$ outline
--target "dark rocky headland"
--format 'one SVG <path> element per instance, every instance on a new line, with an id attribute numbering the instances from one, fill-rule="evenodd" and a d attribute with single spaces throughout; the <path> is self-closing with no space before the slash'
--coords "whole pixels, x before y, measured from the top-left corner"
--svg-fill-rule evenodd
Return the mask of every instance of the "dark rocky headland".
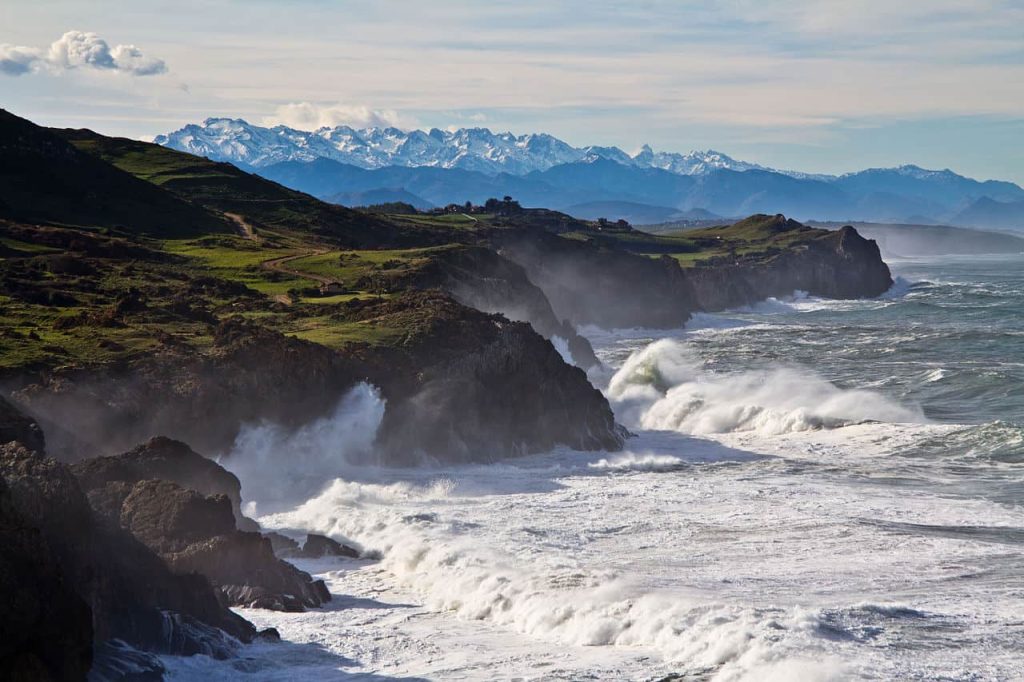
<path id="1" fill-rule="evenodd" d="M 684 324 L 695 311 L 716 311 L 798 291 L 835 298 L 877 297 L 893 283 L 876 245 L 848 226 L 835 232 L 810 228 L 781 216 L 757 215 L 732 225 L 661 235 L 646 234 L 622 223 L 581 221 L 551 210 L 522 208 L 511 199 L 429 213 L 410 210 L 360 212 L 323 202 L 223 164 L 143 143 L 77 130 L 52 130 L 0 111 L 0 434 L 0 581 L 8 606 L 0 618 L 0 678 L 26 680 L 134 679 L 160 679 L 162 666 L 154 654 L 233 656 L 244 643 L 277 635 L 258 631 L 230 608 L 253 606 L 292 611 L 318 607 L 331 598 L 324 585 L 288 562 L 289 557 L 354 556 L 356 550 L 313 535 L 303 544 L 267 533 L 243 514 L 241 483 L 207 455 L 227 454 L 243 426 L 263 421 L 294 429 L 329 414 L 352 388 L 366 381 L 379 390 L 385 409 L 367 462 L 405 467 L 425 461 L 485 461 L 561 447 L 617 451 L 628 437 L 586 372 L 600 364 L 579 326 L 672 328 Z"/>

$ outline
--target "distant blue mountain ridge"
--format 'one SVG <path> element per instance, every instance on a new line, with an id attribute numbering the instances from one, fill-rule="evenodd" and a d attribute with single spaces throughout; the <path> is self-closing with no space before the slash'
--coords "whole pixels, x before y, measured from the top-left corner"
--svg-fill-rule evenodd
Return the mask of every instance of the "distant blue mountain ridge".
<path id="1" fill-rule="evenodd" d="M 401 201 L 423 208 L 511 195 L 524 205 L 554 208 L 585 218 L 603 217 L 645 224 L 702 216 L 706 219 L 764 213 L 782 213 L 803 220 L 935 223 L 1024 231 L 1024 189 L 1012 182 L 974 180 L 948 170 L 927 170 L 913 165 L 870 169 L 837 176 L 781 171 L 738 160 L 713 150 L 686 153 L 656 152 L 646 146 L 632 156 L 615 147 L 574 147 L 548 134 L 514 135 L 475 128 L 452 131 L 403 131 L 393 128 L 355 129 L 343 126 L 310 132 L 280 126 L 265 128 L 237 119 L 208 119 L 201 125 L 191 125 L 155 139 L 158 144 L 238 165 L 284 185 L 336 203 L 355 205 Z"/>

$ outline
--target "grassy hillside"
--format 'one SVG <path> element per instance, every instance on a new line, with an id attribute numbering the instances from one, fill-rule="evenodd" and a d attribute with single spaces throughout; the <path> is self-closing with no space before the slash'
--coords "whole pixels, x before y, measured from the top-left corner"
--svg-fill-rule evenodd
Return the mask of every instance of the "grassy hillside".
<path id="1" fill-rule="evenodd" d="M 183 236 L 231 231 L 230 223 L 210 211 L 163 191 L 147 182 L 80 151 L 55 133 L 0 109 L 0 218 L 84 227 L 105 228 L 121 232 L 150 235 Z"/>
<path id="2" fill-rule="evenodd" d="M 297 337 L 339 348 L 360 345 L 400 344 L 408 332 L 409 315 L 377 314 L 389 301 L 414 285 L 440 254 L 490 244 L 495 231 L 549 232 L 609 252 L 622 251 L 653 257 L 669 255 L 688 267 L 726 258 L 764 258 L 827 234 L 775 216 L 756 216 L 734 225 L 655 236 L 622 225 L 582 221 L 554 211 L 500 205 L 492 212 L 380 215 L 331 205 L 235 168 L 147 143 L 101 136 L 86 130 L 48 130 L 3 112 L 0 120 L 0 254 L 0 372 L 59 365 L 117 362 L 172 346 L 203 352 L 210 344 L 216 322 L 237 315 Z"/>
<path id="3" fill-rule="evenodd" d="M 63 130 L 58 133 L 80 151 L 160 188 L 169 194 L 227 217 L 237 231 L 248 229 L 267 233 L 268 238 L 282 237 L 281 232 L 301 232 L 305 238 L 314 237 L 340 245 L 369 248 L 399 242 L 412 244 L 429 242 L 434 236 L 411 229 L 404 230 L 391 223 L 339 206 L 325 203 L 257 176 L 243 172 L 231 164 L 216 162 L 148 143 L 120 138 L 108 138 L 86 130 Z"/>

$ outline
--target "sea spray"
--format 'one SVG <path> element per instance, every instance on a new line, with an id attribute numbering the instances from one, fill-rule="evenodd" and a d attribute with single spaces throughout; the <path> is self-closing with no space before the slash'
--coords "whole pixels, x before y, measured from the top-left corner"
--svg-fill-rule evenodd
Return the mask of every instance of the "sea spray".
<path id="1" fill-rule="evenodd" d="M 323 493 L 292 511 L 260 518 L 267 527 L 313 531 L 354 540 L 371 554 L 381 556 L 380 567 L 389 572 L 398 583 L 420 594 L 429 608 L 465 619 L 487 621 L 533 637 L 579 646 L 617 646 L 649 648 L 669 661 L 710 672 L 707 679 L 722 682 L 741 680 L 787 679 L 786 672 L 799 671 L 799 680 L 837 680 L 845 668 L 828 657 L 812 662 L 806 649 L 821 628 L 816 612 L 799 608 L 753 608 L 721 603 L 698 591 L 678 590 L 667 592 L 649 591 L 612 571 L 591 571 L 556 555 L 539 556 L 527 565 L 446 520 L 443 510 L 454 490 L 446 478 L 419 486 L 407 483 L 380 485 L 355 483 L 338 479 L 331 483 Z M 414 498 L 441 511 L 428 514 L 409 514 L 404 504 Z"/>
<path id="2" fill-rule="evenodd" d="M 635 428 L 670 430 L 701 435 L 746 431 L 769 435 L 843 426 L 868 421 L 891 422 L 922 422 L 925 418 L 919 409 L 903 406 L 872 391 L 842 389 L 810 372 L 794 369 L 716 373 L 706 371 L 682 342 L 672 339 L 661 339 L 634 353 L 610 381 L 606 392 L 620 420 Z"/>
<path id="3" fill-rule="evenodd" d="M 220 459 L 220 463 L 237 475 L 242 483 L 242 495 L 248 502 L 263 505 L 296 504 L 317 493 L 331 480 L 344 472 L 354 460 L 370 452 L 384 413 L 384 402 L 377 388 L 361 382 L 342 397 L 331 414 L 314 420 L 296 429 L 289 429 L 274 423 L 264 422 L 246 425 L 241 430 L 228 454 Z"/>

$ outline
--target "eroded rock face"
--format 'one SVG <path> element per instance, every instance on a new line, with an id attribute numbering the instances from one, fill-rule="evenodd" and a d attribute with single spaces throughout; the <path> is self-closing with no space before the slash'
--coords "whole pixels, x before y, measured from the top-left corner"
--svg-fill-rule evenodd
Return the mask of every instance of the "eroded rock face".
<path id="1" fill-rule="evenodd" d="M 222 495 L 228 498 L 235 519 L 239 528 L 246 530 L 257 530 L 256 524 L 242 514 L 240 507 L 241 499 L 241 486 L 237 477 L 213 461 L 195 452 L 185 443 L 158 435 L 122 454 L 83 460 L 74 464 L 71 468 L 86 490 L 90 491 L 90 500 L 94 506 L 103 504 L 101 496 L 109 483 L 122 482 L 132 485 L 145 479 L 158 479 L 175 483 L 182 487 L 206 495 Z M 97 499 L 93 499 L 93 491 L 97 491 Z"/>
<path id="2" fill-rule="evenodd" d="M 719 263 L 715 267 L 693 268 L 687 273 L 699 306 L 708 312 L 751 304 L 769 297 L 787 296 L 798 290 L 817 296 L 836 299 L 847 299 L 880 296 L 894 284 L 889 269 L 882 259 L 876 242 L 862 238 L 854 228 L 847 226 L 824 237 L 810 242 L 801 248 L 784 251 L 767 262 L 753 262 Z"/>
<path id="3" fill-rule="evenodd" d="M 849 225 L 835 232 L 809 235 L 806 242 L 782 249 L 778 253 L 754 258 L 737 257 L 686 269 L 668 255 L 656 258 L 630 253 L 621 249 L 563 239 L 540 231 L 497 231 L 489 238 L 502 254 L 523 267 L 531 280 L 543 290 L 557 315 L 576 324 L 592 324 L 608 328 L 636 327 L 677 328 L 683 325 L 694 311 L 718 311 L 792 293 L 798 289 L 816 296 L 842 299 L 880 296 L 892 285 L 891 275 L 875 243 L 862 237 Z M 759 217 L 771 222 L 767 228 L 781 232 L 793 229 L 808 231 L 805 227 L 780 215 Z"/>
<path id="4" fill-rule="evenodd" d="M 258 534 L 238 531 L 228 534 L 218 535 L 190 545 L 182 550 L 164 555 L 169 566 L 178 573 L 197 572 L 209 578 L 219 589 L 229 604 L 287 611 L 299 611 L 318 606 L 330 600 L 330 596 L 322 582 L 275 556 L 270 541 Z"/>
<path id="5" fill-rule="evenodd" d="M 367 377 L 381 389 L 388 402 L 378 439 L 380 453 L 387 463 L 414 463 L 423 457 L 459 461 L 487 461 L 500 457 L 544 451 L 560 445 L 583 450 L 616 450 L 622 448 L 623 436 L 603 395 L 592 387 L 582 369 L 566 364 L 554 347 L 527 324 L 470 309 L 437 292 L 420 292 L 400 297 L 375 308 L 374 314 L 413 314 L 428 310 L 423 327 L 401 347 L 369 358 Z"/>
<path id="6" fill-rule="evenodd" d="M 137 483 L 121 503 L 119 520 L 120 525 L 153 550 L 162 555 L 177 552 L 210 537 L 235 532 L 235 523 L 229 500 L 224 496 L 206 496 L 193 490 L 188 490 L 168 481 L 150 480 Z"/>
<path id="7" fill-rule="evenodd" d="M 546 295 L 556 315 L 577 325 L 591 324 L 606 328 L 650 327 L 659 328 L 674 328 L 682 326 L 697 308 L 692 289 L 677 261 L 671 257 L 653 258 L 567 239 L 542 231 L 495 231 L 490 238 L 501 254 L 524 268 L 529 277 Z"/>
<path id="8" fill-rule="evenodd" d="M 340 351 L 290 338 L 238 319 L 220 324 L 214 351 L 204 358 L 161 353 L 100 375 L 83 369 L 54 374 L 18 392 L 18 398 L 50 422 L 66 424 L 74 434 L 87 434 L 96 454 L 113 447 L 130 447 L 126 437 L 147 438 L 162 431 L 178 438 L 198 437 L 208 451 L 227 452 L 243 424 L 267 419 L 285 427 L 302 425 L 328 413 L 354 384 L 366 380 L 380 388 L 386 401 L 386 420 L 380 431 L 380 461 L 404 465 L 426 458 L 486 461 L 499 457 L 546 450 L 558 445 L 590 450 L 621 448 L 623 440 L 606 399 L 590 385 L 583 371 L 566 363 L 552 345 L 527 324 L 476 311 L 437 291 L 414 291 L 383 301 L 364 301 L 346 315 L 346 321 L 386 318 L 407 333 L 402 339 L 386 345 L 353 344 Z M 154 461 L 168 460 L 167 468 L 152 462 L 138 472 L 138 462 L 163 449 L 147 446 L 142 454 L 85 466 L 80 473 L 124 480 L 150 476 L 180 480 L 166 471 L 181 467 L 181 457 L 157 456 Z M 228 494 L 236 504 L 238 495 L 226 485 L 203 487 L 201 471 L 193 478 L 181 481 L 184 486 Z M 63 440 L 50 446 L 70 460 L 78 456 Z M 248 524 L 235 505 L 241 529 L 256 529 Z"/>
<path id="9" fill-rule="evenodd" d="M 75 472 L 83 471 L 82 484 L 89 487 L 88 498 L 95 511 L 113 525 L 118 526 L 161 557 L 173 573 L 183 576 L 197 574 L 210 581 L 229 605 L 251 606 L 258 602 L 261 607 L 295 611 L 320 606 L 330 595 L 307 574 L 275 556 L 270 540 L 257 533 L 236 530 L 231 501 L 224 495 L 206 495 L 165 480 L 143 480 L 133 483 L 98 475 L 99 470 L 110 474 L 109 466 L 125 464 L 119 457 L 107 458 L 103 466 L 92 466 L 89 460 L 75 464 Z"/>
<path id="10" fill-rule="evenodd" d="M 92 614 L 87 602 L 74 592 L 69 581 L 39 528 L 32 525 L 16 507 L 10 489 L 0 476 L 0 593 L 3 597 L 4 612 L 0 622 L 0 669 L 5 679 L 29 682 L 35 680 L 82 680 L 91 666 L 93 641 Z"/>
<path id="11" fill-rule="evenodd" d="M 91 638 L 96 645 L 116 638 L 145 651 L 170 654 L 204 653 L 224 657 L 238 641 L 249 641 L 257 634 L 252 625 L 223 606 L 207 580 L 199 575 L 174 575 L 160 557 L 129 533 L 95 516 L 81 487 L 67 465 L 12 443 L 0 447 L 0 474 L 8 489 L 10 503 L 46 546 L 67 590 L 82 599 L 91 613 Z M 69 660 L 77 657 L 73 646 L 68 651 Z M 68 632 L 78 632 L 76 626 L 68 625 Z M 68 598 L 64 605 L 73 605 L 75 600 Z M 63 592 L 55 587 L 57 599 Z"/>
<path id="12" fill-rule="evenodd" d="M 576 364 L 586 370 L 600 364 L 588 340 L 580 335 L 570 322 L 558 318 L 543 291 L 531 282 L 522 267 L 493 251 L 481 246 L 460 246 L 435 255 L 427 267 L 417 271 L 413 284 L 421 288 L 437 287 L 449 292 L 456 300 L 470 307 L 484 312 L 502 314 L 510 320 L 528 322 L 540 334 L 550 340 L 556 337 L 564 339 Z"/>
<path id="13" fill-rule="evenodd" d="M 337 397 L 362 377 L 352 364 L 329 348 L 296 339 L 233 318 L 221 323 L 216 330 L 213 350 L 203 356 L 168 346 L 154 355 L 97 372 L 84 367 L 51 374 L 17 392 L 16 400 L 39 416 L 41 425 L 51 437 L 50 453 L 66 461 L 123 451 L 157 434 L 169 434 L 208 453 L 228 450 L 242 424 L 264 419 L 285 425 L 299 425 L 329 411 Z"/>

